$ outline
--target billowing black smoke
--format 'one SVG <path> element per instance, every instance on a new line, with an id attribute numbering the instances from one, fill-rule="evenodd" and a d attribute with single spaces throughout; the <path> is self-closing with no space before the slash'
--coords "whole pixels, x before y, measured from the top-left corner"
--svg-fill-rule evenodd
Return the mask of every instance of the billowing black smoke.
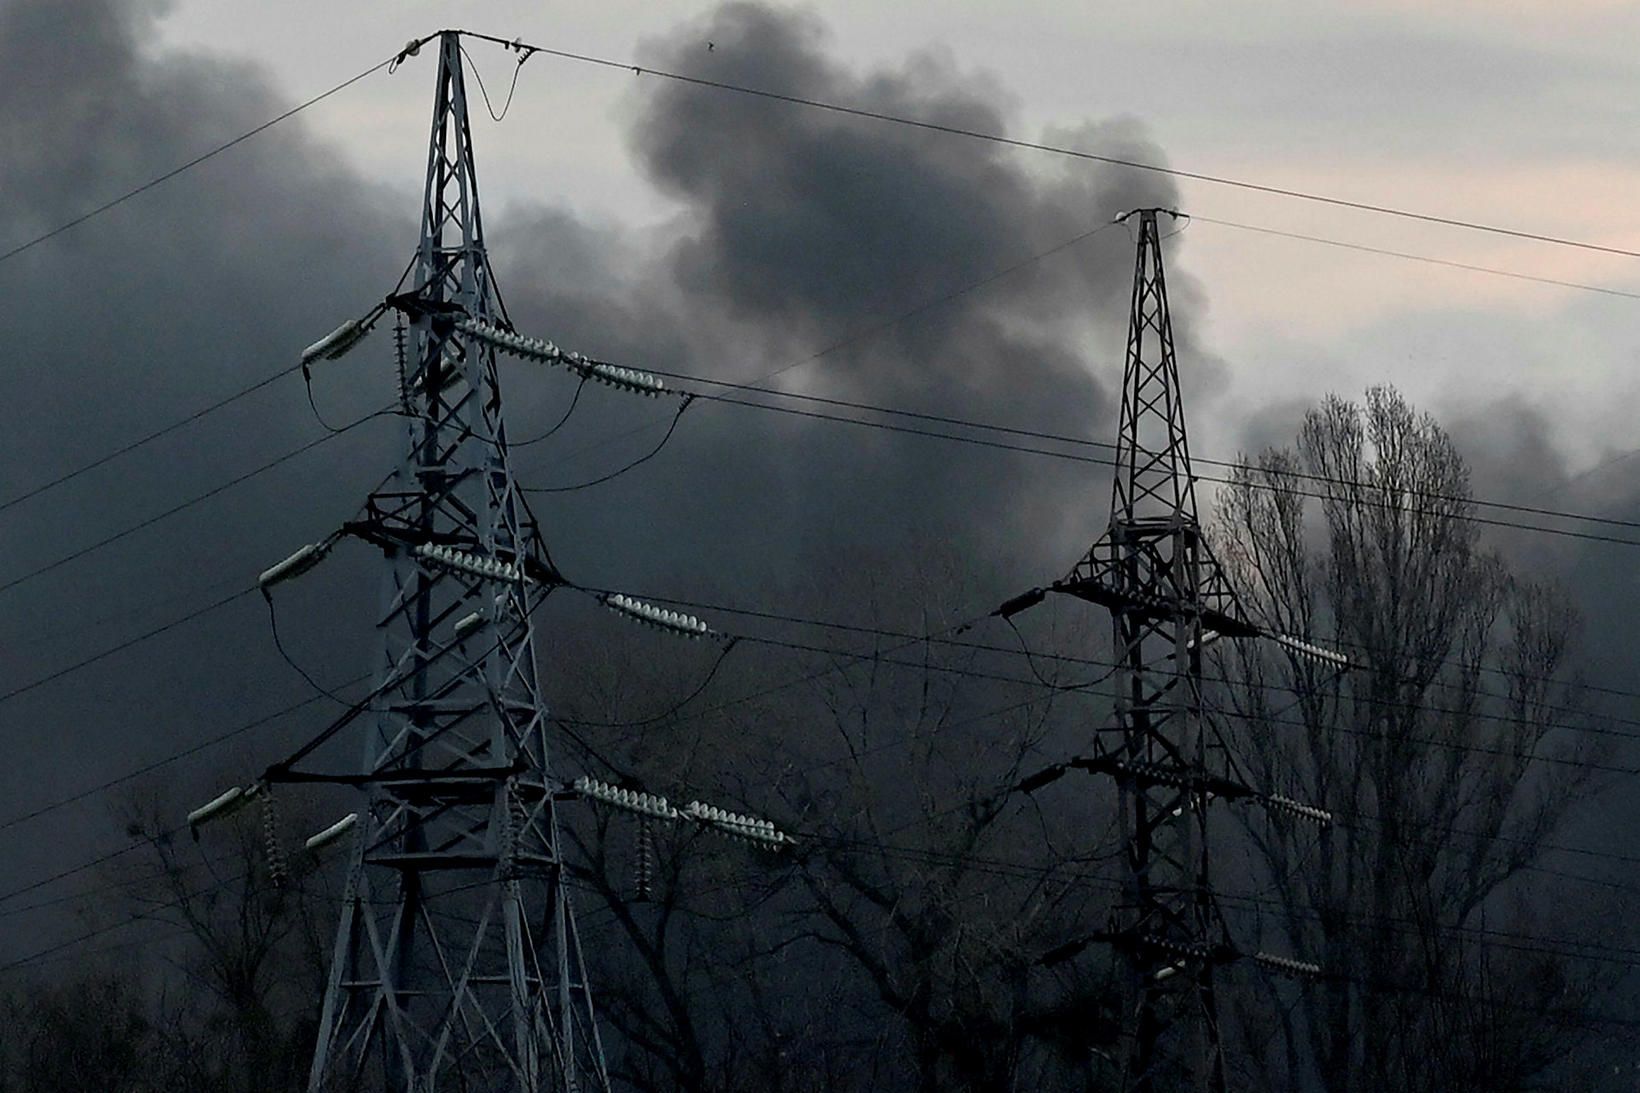
<path id="1" fill-rule="evenodd" d="M 673 220 L 650 232 L 585 222 L 541 200 L 486 208 L 497 273 L 519 328 L 621 362 L 748 382 L 800 361 L 773 385 L 1092 438 L 1109 436 L 1132 265 L 1132 239 L 1122 226 L 1026 263 L 1134 206 L 1176 203 L 1166 179 L 645 77 L 630 103 L 634 166 L 677 205 Z M 388 291 L 415 246 L 415 178 L 390 191 L 355 176 L 295 119 L 0 266 L 0 324 L 10 407 L 0 449 L 10 470 L 1 501 L 291 363 L 299 348 Z M 893 584 L 939 555 L 977 590 L 971 608 L 1065 570 L 1101 528 L 1107 478 L 1098 467 L 700 401 L 658 458 L 603 486 L 536 497 L 556 558 L 580 582 L 783 607 L 851 570 Z M 284 110 L 251 66 L 149 51 L 158 8 L 98 0 L 14 0 L 0 10 L 1 251 Z M 31 681 L 244 585 L 262 567 L 338 526 L 393 464 L 400 427 L 385 418 L 0 594 L 10 639 L 0 645 L 1 691 Z M 0 728 L 16 748 L 6 813 L 22 812 L 198 742 L 311 692 L 273 652 L 263 605 L 251 596 L 0 705 Z M 292 377 L 137 452 L 0 513 L 1 585 L 323 435 Z M 1011 129 L 1006 97 L 993 80 L 932 54 L 868 72 L 834 59 L 816 19 L 738 3 L 669 41 L 714 42 L 711 52 L 650 44 L 646 64 L 990 132 Z M 333 683 L 368 668 L 378 563 L 363 547 L 345 549 L 300 587 L 280 595 L 280 626 L 292 655 Z M 514 455 L 532 486 L 574 485 L 627 463 L 657 442 L 673 409 L 592 387 L 562 434 Z M 6 876 L 33 878 L 110 842 L 103 796 L 35 822 L 7 854 Z M 321 409 L 343 421 L 393 397 L 388 339 L 380 336 L 316 377 Z M 324 714 L 317 706 L 171 771 L 256 770 Z M 511 433 L 525 438 L 557 417 L 574 384 L 519 369 L 508 386 Z M 1056 141 L 1152 162 L 1162 159 L 1134 121 L 1114 120 L 1058 131 Z M 1186 368 L 1197 367 L 1187 319 L 1197 297 L 1175 261 L 1171 282 Z M 506 155 L 506 128 L 483 128 L 481 162 Z M 427 51 L 399 75 L 431 79 Z"/>

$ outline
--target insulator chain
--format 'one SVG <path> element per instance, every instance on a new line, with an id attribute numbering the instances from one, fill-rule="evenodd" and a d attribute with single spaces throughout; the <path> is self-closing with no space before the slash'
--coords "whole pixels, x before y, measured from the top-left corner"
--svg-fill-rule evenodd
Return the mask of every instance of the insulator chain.
<path id="1" fill-rule="evenodd" d="M 401 410 L 407 415 L 412 412 L 407 371 L 406 328 L 402 312 L 396 315 L 394 333 L 395 359 L 399 399 Z"/>
<path id="2" fill-rule="evenodd" d="M 650 818 L 665 820 L 689 819 L 724 834 L 768 847 L 777 848 L 793 844 L 796 840 L 778 829 L 773 822 L 757 817 L 735 813 L 697 801 L 692 801 L 682 809 L 674 807 L 665 797 L 620 787 L 583 775 L 575 781 L 574 788 L 584 797 Z"/>
<path id="3" fill-rule="evenodd" d="M 1262 951 L 1254 954 L 1252 959 L 1257 963 L 1272 970 L 1295 978 L 1318 977 L 1322 974 L 1323 970 L 1319 964 L 1271 954 Z"/>
<path id="4" fill-rule="evenodd" d="M 635 876 L 635 887 L 634 900 L 648 902 L 653 899 L 653 878 L 655 862 L 653 818 L 646 814 L 639 817 L 636 835 Z"/>
<path id="5" fill-rule="evenodd" d="M 262 815 L 263 833 L 270 880 L 275 887 L 284 888 L 288 879 L 288 864 L 283 845 L 279 837 L 277 810 L 273 789 L 270 784 L 262 792 Z"/>
<path id="6" fill-rule="evenodd" d="M 424 544 L 416 545 L 413 552 L 419 557 L 448 569 L 487 579 L 517 582 L 523 579 L 522 569 L 518 564 L 512 563 L 439 544 Z"/>
<path id="7" fill-rule="evenodd" d="M 1262 798 L 1262 803 L 1271 810 L 1283 812 L 1305 819 L 1324 826 L 1332 824 L 1334 818 L 1330 811 L 1307 804 L 1282 795 L 1267 795 Z"/>
<path id="8" fill-rule="evenodd" d="M 1286 634 L 1278 634 L 1273 637 L 1279 645 L 1302 658 L 1330 665 L 1339 669 L 1347 669 L 1352 666 L 1349 657 L 1344 654 Z"/>
<path id="9" fill-rule="evenodd" d="M 462 318 L 455 323 L 457 329 L 505 353 L 525 359 L 564 366 L 587 379 L 655 398 L 667 391 L 661 379 L 649 373 L 586 358 L 575 352 L 565 352 L 548 340 L 526 337 L 490 324 Z"/>
<path id="10" fill-rule="evenodd" d="M 668 630 L 693 638 L 713 633 L 706 624 L 693 615 L 659 608 L 630 596 L 617 593 L 603 597 L 603 602 L 613 610 L 649 625 Z"/>
<path id="11" fill-rule="evenodd" d="M 747 815 L 737 814 L 693 800 L 681 813 L 686 816 L 712 826 L 729 835 L 767 846 L 777 847 L 794 841 L 770 821 Z"/>

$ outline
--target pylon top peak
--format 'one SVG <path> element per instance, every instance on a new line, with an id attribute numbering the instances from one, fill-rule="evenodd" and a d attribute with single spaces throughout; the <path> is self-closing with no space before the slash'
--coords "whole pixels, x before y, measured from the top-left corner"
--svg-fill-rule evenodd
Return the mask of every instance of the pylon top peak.
<path id="1" fill-rule="evenodd" d="M 1153 219 L 1159 214 L 1164 214 L 1176 220 L 1187 218 L 1187 215 L 1174 208 L 1156 206 L 1154 207 L 1137 207 L 1115 217 L 1115 222 L 1125 222 L 1134 217 Z"/>

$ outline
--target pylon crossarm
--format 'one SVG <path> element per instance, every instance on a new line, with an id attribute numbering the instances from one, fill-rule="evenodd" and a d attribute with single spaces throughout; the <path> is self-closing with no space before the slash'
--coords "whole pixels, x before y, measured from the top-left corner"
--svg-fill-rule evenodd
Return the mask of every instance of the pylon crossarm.
<path id="1" fill-rule="evenodd" d="M 1076 574 L 1043 588 L 1034 588 L 1009 599 L 991 613 L 997 617 L 1008 618 L 1041 603 L 1047 592 L 1061 593 L 1148 620 L 1160 620 L 1184 614 L 1179 600 L 1138 589 L 1125 589 L 1101 576 L 1090 573 Z M 1223 638 L 1262 638 L 1270 640 L 1298 657 L 1343 670 L 1355 667 L 1349 655 L 1319 644 L 1265 628 L 1246 619 L 1208 607 L 1196 612 L 1201 621 L 1201 637 L 1187 642 L 1191 648 L 1203 648 Z"/>
<path id="2" fill-rule="evenodd" d="M 473 797 L 475 793 L 492 791 L 495 781 L 519 775 L 529 768 L 517 761 L 509 764 L 494 766 L 464 766 L 457 768 L 430 768 L 398 767 L 376 772 L 338 774 L 295 770 L 282 766 L 268 769 L 263 780 L 269 784 L 294 783 L 363 786 L 377 785 L 388 787 L 410 796 L 453 798 Z"/>
<path id="3" fill-rule="evenodd" d="M 1049 586 L 1049 591 L 1070 595 L 1115 611 L 1123 611 L 1143 619 L 1156 620 L 1180 617 L 1187 612 L 1179 599 L 1142 589 L 1124 588 L 1103 577 L 1091 576 L 1078 578 L 1074 576 Z M 1198 607 L 1193 613 L 1200 618 L 1204 645 L 1220 637 L 1236 638 L 1270 636 L 1256 623 L 1218 609 Z"/>
<path id="4" fill-rule="evenodd" d="M 374 509 L 365 519 L 344 524 L 341 532 L 389 551 L 406 550 L 418 558 L 443 570 L 475 577 L 529 583 L 549 587 L 564 584 L 563 578 L 548 561 L 529 550 L 497 548 L 491 555 L 478 552 L 475 538 L 457 533 L 431 534 L 425 527 L 407 523 Z"/>
<path id="5" fill-rule="evenodd" d="M 1221 965 L 1238 959 L 1241 954 L 1225 941 L 1215 944 L 1176 941 L 1134 929 L 1093 931 L 1059 945 L 1040 956 L 1037 962 L 1044 966 L 1051 966 L 1071 959 L 1091 945 L 1098 943 L 1108 944 L 1130 955 L 1160 956 L 1169 960 L 1162 968 L 1173 970 L 1158 977 L 1164 979 L 1192 963 L 1199 965 Z"/>
<path id="6" fill-rule="evenodd" d="M 1170 767 L 1159 764 L 1126 761 L 1111 754 L 1095 757 L 1079 757 L 1053 764 L 1022 779 L 1011 788 L 1010 792 L 1033 793 L 1058 780 L 1072 769 L 1124 779 L 1139 787 L 1162 785 L 1180 789 L 1202 800 L 1216 798 L 1257 803 L 1267 810 L 1327 826 L 1335 822 L 1331 812 L 1283 795 L 1264 793 L 1228 778 L 1197 772 L 1187 767 Z"/>
<path id="7" fill-rule="evenodd" d="M 294 771 L 295 765 L 316 751 L 364 714 L 382 697 L 408 680 L 414 671 L 423 671 L 443 657 L 455 653 L 459 641 L 435 648 L 430 654 L 417 661 L 414 669 L 406 666 L 391 674 L 364 696 L 352 704 L 329 724 L 280 762 L 272 765 L 264 773 L 262 781 L 342 781 L 350 778 L 369 779 L 370 772 L 355 776 L 339 776 L 303 775 Z M 425 700 L 436 700 L 444 694 L 454 690 L 460 681 L 459 674 L 445 682 L 441 690 L 430 693 Z"/>

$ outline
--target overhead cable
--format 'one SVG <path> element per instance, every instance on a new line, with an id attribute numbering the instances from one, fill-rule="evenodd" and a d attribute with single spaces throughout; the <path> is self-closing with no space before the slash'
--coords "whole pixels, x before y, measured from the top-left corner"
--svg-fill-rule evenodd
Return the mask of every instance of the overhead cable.
<path id="1" fill-rule="evenodd" d="M 1182 169 L 1011 136 L 786 93 L 570 51 L 529 45 L 530 50 L 561 59 L 694 85 L 842 115 L 983 141 L 1018 149 L 1044 152 L 1101 164 L 1390 217 L 1631 258 L 1640 258 L 1640 251 L 1462 218 L 1428 213 L 1232 177 Z M 462 30 L 465 36 L 514 48 L 519 44 L 491 36 Z"/>

